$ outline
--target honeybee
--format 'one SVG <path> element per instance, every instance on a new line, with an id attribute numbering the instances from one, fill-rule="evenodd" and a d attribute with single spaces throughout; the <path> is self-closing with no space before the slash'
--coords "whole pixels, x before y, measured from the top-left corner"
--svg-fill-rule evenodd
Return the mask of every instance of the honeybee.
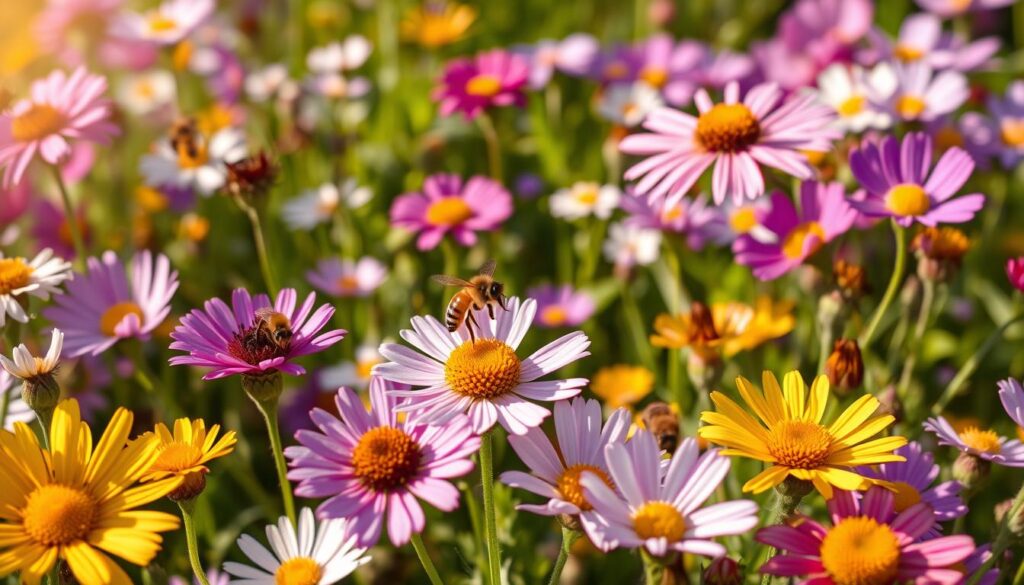
<path id="1" fill-rule="evenodd" d="M 197 158 L 199 151 L 199 145 L 201 138 L 196 122 L 194 118 L 180 118 L 173 123 L 169 133 L 169 137 L 170 143 L 174 151 L 179 154 L 183 153 L 187 154 L 189 158 Z"/>
<path id="2" fill-rule="evenodd" d="M 283 351 L 287 352 L 290 348 L 291 341 L 293 336 L 290 319 L 285 315 L 270 308 L 262 308 L 255 311 L 256 324 L 257 326 L 255 336 L 278 347 Z"/>
<path id="3" fill-rule="evenodd" d="M 645 426 L 655 437 L 660 448 L 671 454 L 676 450 L 679 434 L 679 421 L 677 416 L 665 402 L 657 401 L 649 404 L 643 411 L 641 417 Z"/>
<path id="4" fill-rule="evenodd" d="M 447 286 L 454 286 L 463 287 L 449 301 L 445 315 L 445 324 L 450 332 L 455 332 L 465 321 L 471 340 L 475 344 L 475 336 L 473 326 L 479 327 L 470 308 L 481 311 L 486 305 L 491 320 L 495 319 L 494 306 L 498 306 L 503 310 L 507 310 L 503 284 L 494 280 L 492 275 L 497 264 L 493 259 L 487 261 L 479 270 L 477 275 L 468 280 L 445 275 L 436 275 L 432 277 L 434 281 Z"/>

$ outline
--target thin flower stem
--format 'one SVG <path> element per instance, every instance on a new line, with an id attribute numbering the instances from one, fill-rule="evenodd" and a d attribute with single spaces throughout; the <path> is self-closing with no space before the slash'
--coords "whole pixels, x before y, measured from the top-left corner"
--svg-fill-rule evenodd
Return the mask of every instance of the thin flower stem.
<path id="1" fill-rule="evenodd" d="M 478 125 L 485 142 L 489 168 L 489 173 L 492 179 L 501 183 L 503 178 L 502 167 L 501 152 L 499 139 L 493 122 L 487 113 L 482 113 L 477 119 Z"/>
<path id="2" fill-rule="evenodd" d="M 549 585 L 559 585 L 562 572 L 571 552 L 571 548 L 574 542 L 581 536 L 581 532 L 562 526 L 562 542 L 559 554 L 557 558 L 548 582 Z"/>
<path id="3" fill-rule="evenodd" d="M 273 455 L 276 471 L 278 477 L 285 514 L 294 526 L 296 523 L 295 507 L 290 485 L 287 475 L 287 471 L 278 424 L 278 402 L 276 397 L 270 400 L 260 401 L 255 401 L 265 421 Z"/>
<path id="4" fill-rule="evenodd" d="M 87 256 L 87 252 L 78 222 L 77 214 L 74 211 L 68 191 L 61 174 L 60 168 L 55 165 L 50 165 L 51 169 L 61 195 L 66 220 L 75 251 L 76 255 L 75 263 L 77 267 L 83 267 Z"/>
<path id="5" fill-rule="evenodd" d="M 1019 565 L 1011 585 L 1019 585 L 1024 584 L 1024 560 Z"/>
<path id="6" fill-rule="evenodd" d="M 933 406 L 932 415 L 941 415 L 950 401 L 957 396 L 964 385 L 977 368 L 988 353 L 1012 325 L 1024 319 L 1024 312 L 1009 319 L 989 336 L 968 359 L 949 383 L 943 393 Z"/>
<path id="7" fill-rule="evenodd" d="M 909 342 L 909 349 L 897 387 L 897 395 L 901 399 L 905 397 L 913 376 L 913 372 L 919 353 L 919 346 L 930 320 L 935 298 L 936 286 L 935 282 L 929 278 L 922 281 L 923 292 L 917 320 Z"/>
<path id="8" fill-rule="evenodd" d="M 892 227 L 896 244 L 896 254 L 893 271 L 888 285 L 881 301 L 877 307 L 867 327 L 862 333 L 857 342 L 863 351 L 867 350 L 880 323 L 885 315 L 886 311 L 898 292 L 904 273 L 906 261 L 906 247 L 905 229 L 893 220 Z"/>
<path id="9" fill-rule="evenodd" d="M 35 411 L 36 418 L 42 431 L 42 437 L 44 442 L 44 446 L 48 451 L 50 448 L 50 441 L 49 437 L 53 413 L 54 408 L 52 409 Z"/>
<path id="10" fill-rule="evenodd" d="M 278 290 L 267 251 L 267 248 L 258 211 L 251 205 L 246 202 L 240 197 L 236 195 L 235 200 L 237 204 L 243 211 L 249 219 L 253 233 L 253 238 L 263 278 L 266 286 L 271 297 L 276 297 Z"/>
<path id="11" fill-rule="evenodd" d="M 641 556 L 643 561 L 645 580 L 645 585 L 661 585 L 664 575 L 664 566 L 644 549 L 641 550 Z"/>
<path id="12" fill-rule="evenodd" d="M 420 534 L 414 532 L 411 537 L 411 542 L 416 553 L 421 563 L 429 578 L 432 585 L 443 585 L 443 582 L 427 551 Z"/>
<path id="13" fill-rule="evenodd" d="M 982 564 L 966 583 L 966 585 L 977 585 L 981 579 L 998 561 L 1011 543 L 1011 532 L 1010 525 L 1011 519 L 1017 517 L 1024 505 L 1024 486 L 1022 486 L 1015 497 L 1009 510 L 1003 519 L 997 536 L 992 546 L 990 558 Z M 1020 583 L 1015 576 L 1014 583 Z M 1017 577 L 1021 577 L 1019 569 Z"/>
<path id="14" fill-rule="evenodd" d="M 500 569 L 501 565 L 499 545 L 497 535 L 496 512 L 493 490 L 493 429 L 488 431 L 483 435 L 480 452 L 480 467 L 483 497 L 485 538 L 486 542 L 488 566 L 487 572 L 490 585 L 501 585 L 501 578 Z"/>
<path id="15" fill-rule="evenodd" d="M 177 502 L 182 515 L 182 520 L 186 534 L 188 554 L 192 570 L 197 580 L 203 585 L 209 585 L 205 571 L 203 570 L 199 556 L 197 537 L 195 527 L 194 515 L 195 509 L 195 498 L 190 499 Z"/>
<path id="16" fill-rule="evenodd" d="M 8 390 L 4 390 L 2 398 L 0 398 L 0 426 L 4 426 L 8 414 L 12 391 Z"/>

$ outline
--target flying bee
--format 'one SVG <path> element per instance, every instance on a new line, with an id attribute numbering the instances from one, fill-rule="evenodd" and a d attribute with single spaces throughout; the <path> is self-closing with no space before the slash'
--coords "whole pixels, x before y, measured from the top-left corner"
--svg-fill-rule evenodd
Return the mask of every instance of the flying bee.
<path id="1" fill-rule="evenodd" d="M 199 151 L 199 144 L 201 136 L 194 118 L 180 118 L 173 123 L 169 133 L 169 138 L 171 146 L 176 153 L 183 153 L 187 154 L 189 158 L 197 158 Z"/>
<path id="2" fill-rule="evenodd" d="M 450 300 L 447 306 L 445 317 L 445 324 L 450 332 L 454 332 L 465 322 L 471 340 L 475 343 L 474 325 L 479 328 L 473 313 L 470 309 L 481 310 L 486 306 L 491 320 L 495 319 L 494 306 L 496 305 L 503 310 L 507 310 L 503 284 L 494 280 L 493 273 L 497 263 L 493 259 L 487 261 L 480 269 L 477 275 L 468 280 L 444 275 L 436 275 L 431 278 L 442 285 L 462 287 Z"/>
<path id="3" fill-rule="evenodd" d="M 287 316 L 270 308 L 262 308 L 255 311 L 256 325 L 255 337 L 270 343 L 286 352 L 290 349 L 293 333 L 290 320 Z"/>
<path id="4" fill-rule="evenodd" d="M 671 454 L 676 450 L 679 436 L 679 421 L 677 416 L 665 402 L 657 401 L 649 404 L 643 411 L 641 417 L 645 427 L 654 435 L 660 448 Z"/>

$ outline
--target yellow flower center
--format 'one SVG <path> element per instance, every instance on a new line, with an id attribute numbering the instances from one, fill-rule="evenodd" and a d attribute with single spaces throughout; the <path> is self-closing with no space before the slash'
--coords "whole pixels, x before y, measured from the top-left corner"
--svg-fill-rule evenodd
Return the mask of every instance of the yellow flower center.
<path id="1" fill-rule="evenodd" d="M 639 537 L 645 539 L 663 537 L 672 542 L 681 540 L 686 530 L 685 520 L 680 512 L 674 506 L 665 502 L 655 501 L 644 504 L 633 515 L 634 529 Z"/>
<path id="2" fill-rule="evenodd" d="M 915 119 L 926 109 L 926 103 L 920 97 L 912 95 L 901 95 L 896 102 L 896 110 L 901 117 L 905 119 Z"/>
<path id="3" fill-rule="evenodd" d="M 150 31 L 156 33 L 168 32 L 176 29 L 178 25 L 176 21 L 158 12 L 153 12 L 147 20 Z"/>
<path id="4" fill-rule="evenodd" d="M 813 254 L 823 245 L 826 236 L 822 226 L 817 221 L 809 221 L 799 225 L 790 232 L 786 237 L 782 246 L 782 250 L 785 256 L 792 259 L 800 258 L 804 256 L 804 246 L 806 239 L 812 236 L 817 237 L 816 242 L 808 252 L 807 257 Z"/>
<path id="5" fill-rule="evenodd" d="M 921 216 L 931 208 L 931 203 L 927 194 L 921 186 L 909 183 L 893 186 L 886 195 L 886 207 L 897 216 Z"/>
<path id="6" fill-rule="evenodd" d="M 951 0 L 951 4 L 955 12 L 962 12 L 967 10 L 972 4 L 974 0 Z"/>
<path id="7" fill-rule="evenodd" d="M 677 204 L 673 206 L 665 208 L 662 212 L 661 217 L 662 222 L 668 223 L 682 218 L 684 214 L 684 210 L 681 204 Z"/>
<path id="8" fill-rule="evenodd" d="M 859 516 L 845 518 L 829 531 L 822 542 L 820 553 L 822 563 L 826 571 L 836 585 L 887 585 L 895 580 L 899 563 L 900 554 L 899 543 L 893 531 L 886 524 L 881 524 L 868 517 Z"/>
<path id="9" fill-rule="evenodd" d="M 751 231 L 758 224 L 756 215 L 753 209 L 749 208 L 742 208 L 736 211 L 730 216 L 729 221 L 731 228 L 738 234 L 745 234 Z"/>
<path id="10" fill-rule="evenodd" d="M 452 226 L 460 224 L 473 216 L 473 212 L 469 205 L 460 197 L 453 196 L 439 199 L 432 203 L 428 209 L 426 215 L 427 222 L 434 226 Z"/>
<path id="11" fill-rule="evenodd" d="M 590 206 L 595 204 L 598 199 L 598 187 L 594 184 L 587 184 L 587 185 L 576 188 L 575 197 L 579 203 Z"/>
<path id="12" fill-rule="evenodd" d="M 49 484 L 38 487 L 28 496 L 27 503 L 22 512 L 24 530 L 38 543 L 46 547 L 69 544 L 87 537 L 92 528 L 97 508 L 96 504 L 90 496 L 80 489 L 58 484 Z"/>
<path id="13" fill-rule="evenodd" d="M 557 488 L 561 494 L 564 500 L 576 506 L 583 511 L 591 510 L 592 506 L 587 501 L 584 496 L 583 488 L 580 484 L 580 477 L 584 471 L 590 472 L 598 476 L 609 488 L 613 487 L 611 480 L 604 471 L 594 466 L 585 464 L 579 464 L 566 468 L 557 480 Z"/>
<path id="14" fill-rule="evenodd" d="M 655 88 L 662 88 L 666 83 L 668 79 L 668 74 L 665 69 L 658 67 L 650 67 L 642 70 L 639 76 L 639 78 L 650 85 Z"/>
<path id="15" fill-rule="evenodd" d="M 1001 452 L 1001 447 L 998 435 L 994 431 L 988 430 L 982 430 L 974 426 L 970 426 L 959 432 L 960 439 L 969 447 L 978 451 L 994 454 Z"/>
<path id="16" fill-rule="evenodd" d="M 465 90 L 469 95 L 488 98 L 493 97 L 499 93 L 501 89 L 501 81 L 495 76 L 488 74 L 478 74 L 472 78 L 466 83 Z"/>
<path id="17" fill-rule="evenodd" d="M 42 139 L 60 130 L 65 125 L 65 119 L 63 113 L 48 104 L 33 104 L 27 111 L 13 119 L 11 123 L 11 135 L 14 140 L 20 142 L 28 142 Z"/>
<path id="18" fill-rule="evenodd" d="M 743 150 L 756 143 L 760 136 L 761 130 L 758 121 L 751 111 L 743 104 L 716 104 L 708 111 L 700 115 L 697 122 L 695 137 L 697 144 L 708 151 L 717 152 L 733 152 Z"/>
<path id="19" fill-rule="evenodd" d="M 151 467 L 151 471 L 162 471 L 172 473 L 176 473 L 191 469 L 198 465 L 202 457 L 202 451 L 197 447 L 191 444 L 178 441 L 165 444 L 161 447 L 158 457 Z"/>
<path id="20" fill-rule="evenodd" d="M 1024 146 L 1024 119 L 1007 119 L 1002 121 L 1000 134 L 1002 140 L 1006 145 L 1018 148 Z"/>
<path id="21" fill-rule="evenodd" d="M 567 312 L 561 307 L 556 305 L 552 305 L 543 309 L 540 315 L 540 321 L 548 326 L 559 326 L 565 324 L 568 318 Z"/>
<path id="22" fill-rule="evenodd" d="M 895 509 L 897 514 L 921 502 L 921 495 L 916 488 L 905 482 L 900 481 L 891 483 L 894 491 Z"/>
<path id="23" fill-rule="evenodd" d="M 828 456 L 833 438 L 825 427 L 816 423 L 793 420 L 788 420 L 782 422 L 771 429 L 768 450 L 777 463 L 790 468 L 803 469 L 814 469 L 819 467 Z"/>
<path id="24" fill-rule="evenodd" d="M 900 60 L 906 62 L 911 62 L 919 60 L 920 58 L 924 56 L 924 52 L 920 49 L 916 47 L 904 44 L 898 44 L 894 51 L 895 56 Z"/>
<path id="25" fill-rule="evenodd" d="M 26 264 L 22 258 L 0 258 L 0 295 L 4 295 L 9 294 L 13 291 L 27 286 L 30 282 L 31 276 L 33 272 L 32 268 Z"/>
<path id="26" fill-rule="evenodd" d="M 420 468 L 421 452 L 419 444 L 401 429 L 390 427 L 376 427 L 365 433 L 352 453 L 352 463 L 355 474 L 366 486 L 378 491 L 387 491 L 404 486 L 416 475 Z"/>
<path id="27" fill-rule="evenodd" d="M 322 567 L 315 561 L 307 557 L 296 557 L 282 563 L 275 573 L 275 585 L 318 585 L 323 575 Z"/>
<path id="28" fill-rule="evenodd" d="M 115 329 L 120 322 L 128 315 L 136 315 L 142 323 L 144 319 L 144 314 L 141 308 L 136 303 L 128 301 L 115 304 L 105 311 L 100 320 L 100 330 L 102 334 L 108 337 L 116 336 Z"/>
<path id="29" fill-rule="evenodd" d="M 836 109 L 840 116 L 845 117 L 851 117 L 863 111 L 866 100 L 864 96 L 855 95 L 848 98 L 838 105 Z"/>
<path id="30" fill-rule="evenodd" d="M 520 361 L 513 349 L 501 341 L 494 339 L 478 339 L 474 342 L 468 340 L 452 351 L 445 365 L 445 378 L 448 385 L 458 394 L 478 399 L 493 399 L 511 392 L 519 384 L 521 369 Z"/>

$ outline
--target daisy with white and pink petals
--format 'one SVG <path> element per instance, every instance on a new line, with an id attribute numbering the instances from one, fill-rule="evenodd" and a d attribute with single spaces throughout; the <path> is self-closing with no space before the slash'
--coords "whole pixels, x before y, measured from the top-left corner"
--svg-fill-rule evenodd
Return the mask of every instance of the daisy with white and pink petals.
<path id="1" fill-rule="evenodd" d="M 145 13 L 128 13 L 112 26 L 112 31 L 116 36 L 139 41 L 146 41 L 159 45 L 175 45 L 187 37 L 213 14 L 215 7 L 215 0 L 165 0 L 160 6 Z"/>
<path id="2" fill-rule="evenodd" d="M 22 303 L 26 301 L 25 295 L 33 296 L 47 301 L 51 294 L 59 294 L 61 284 L 72 278 L 71 263 L 53 255 L 52 249 L 46 248 L 40 252 L 31 260 L 19 257 L 6 257 L 0 250 L 0 327 L 5 327 L 7 315 L 19 323 L 28 323 L 29 315 Z"/>
<path id="3" fill-rule="evenodd" d="M 546 516 L 575 515 L 594 509 L 584 496 L 580 481 L 583 472 L 593 473 L 609 483 L 609 471 L 605 462 L 604 449 L 608 444 L 624 442 L 631 424 L 630 415 L 626 409 L 617 409 L 602 427 L 602 410 L 599 401 L 576 398 L 569 401 L 558 401 L 554 407 L 555 430 L 558 446 L 554 446 L 541 428 L 532 428 L 525 435 L 509 437 L 509 442 L 519 457 L 530 469 L 529 473 L 521 471 L 507 471 L 501 474 L 500 481 L 512 487 L 522 489 L 550 499 L 544 505 L 520 504 L 516 509 Z"/>
<path id="4" fill-rule="evenodd" d="M 394 382 L 411 385 L 414 389 L 392 391 L 395 396 L 408 399 L 397 409 L 426 424 L 441 424 L 463 413 L 468 413 L 475 433 L 484 434 L 498 422 L 511 434 L 520 435 L 541 424 L 551 412 L 529 400 L 556 401 L 571 398 L 579 394 L 588 379 L 539 380 L 545 376 L 587 355 L 590 339 L 582 332 L 577 331 L 558 338 L 523 360 L 516 352 L 534 319 L 537 304 L 532 298 L 523 302 L 514 296 L 506 301 L 507 310 L 495 308 L 491 320 L 488 309 L 470 310 L 466 318 L 474 321 L 475 341 L 471 339 L 465 324 L 453 333 L 432 316 L 412 317 L 413 330 L 402 330 L 400 336 L 420 351 L 398 344 L 383 344 L 379 351 L 389 362 L 375 366 L 374 373 Z"/>
<path id="5" fill-rule="evenodd" d="M 731 463 L 718 449 L 710 449 L 701 456 L 695 438 L 686 438 L 673 455 L 666 471 L 662 471 L 661 452 L 652 433 L 640 429 L 628 443 L 612 443 L 604 448 L 607 466 L 610 471 L 612 489 L 606 479 L 587 471 L 580 479 L 586 499 L 594 509 L 581 515 L 581 522 L 590 540 L 600 549 L 606 552 L 616 548 L 644 548 L 653 556 L 664 556 L 672 551 L 714 557 L 726 554 L 726 547 L 712 540 L 716 537 L 743 534 L 757 525 L 759 506 L 751 500 L 726 501 L 702 507 L 728 473 Z"/>

